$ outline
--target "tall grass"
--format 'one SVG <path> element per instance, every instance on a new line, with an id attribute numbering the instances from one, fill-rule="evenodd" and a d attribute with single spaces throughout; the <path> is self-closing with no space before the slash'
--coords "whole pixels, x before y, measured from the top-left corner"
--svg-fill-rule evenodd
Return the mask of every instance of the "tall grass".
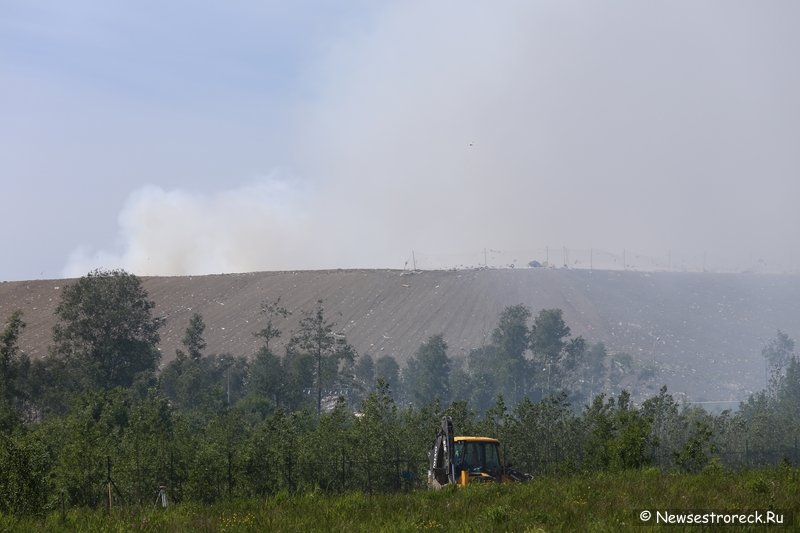
<path id="1" fill-rule="evenodd" d="M 640 510 L 745 511 L 776 509 L 800 514 L 800 469 L 785 467 L 765 470 L 733 472 L 713 467 L 699 474 L 664 474 L 655 469 L 565 477 L 544 477 L 525 484 L 503 485 L 474 485 L 464 489 L 369 495 L 357 492 L 334 495 L 311 491 L 303 494 L 278 493 L 266 499 L 231 500 L 210 506 L 193 503 L 175 505 L 165 509 L 150 507 L 122 507 L 114 509 L 110 515 L 104 509 L 75 509 L 36 518 L 0 517 L 0 530 L 40 532 L 45 531 L 189 531 L 195 533 L 211 531 L 367 531 L 371 532 L 436 531 L 590 531 L 602 532 L 641 530 Z M 649 526 L 644 531 L 680 531 L 673 526 Z M 762 526 L 728 527 L 726 531 L 757 531 Z M 800 516 L 792 516 L 793 522 L 782 530 L 798 530 Z"/>

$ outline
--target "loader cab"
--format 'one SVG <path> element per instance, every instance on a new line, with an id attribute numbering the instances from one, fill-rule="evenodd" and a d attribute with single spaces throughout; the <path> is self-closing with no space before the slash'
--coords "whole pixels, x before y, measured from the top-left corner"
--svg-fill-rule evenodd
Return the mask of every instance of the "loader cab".
<path id="1" fill-rule="evenodd" d="M 460 485 L 466 484 L 470 482 L 498 481 L 502 478 L 503 471 L 499 441 L 495 439 L 486 437 L 455 436 L 453 449 L 455 473 Z"/>

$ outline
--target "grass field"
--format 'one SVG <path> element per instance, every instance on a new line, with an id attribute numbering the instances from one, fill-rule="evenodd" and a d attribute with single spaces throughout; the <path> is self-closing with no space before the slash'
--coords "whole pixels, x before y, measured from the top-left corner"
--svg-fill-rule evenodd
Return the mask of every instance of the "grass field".
<path id="1" fill-rule="evenodd" d="M 0 517 L 0 531 L 188 531 L 197 533 L 208 531 L 444 531 L 641 531 L 720 530 L 729 531 L 796 530 L 800 527 L 800 494 L 800 469 L 786 467 L 734 473 L 713 469 L 697 475 L 663 474 L 656 469 L 582 476 L 540 478 L 526 484 L 471 486 L 467 489 L 372 495 L 353 493 L 334 495 L 318 493 L 294 494 L 282 493 L 263 499 L 234 500 L 212 506 L 182 504 L 163 509 L 151 507 L 118 507 L 110 515 L 103 509 L 73 509 L 36 518 Z M 766 511 L 771 509 L 790 512 L 783 527 L 758 525 L 732 527 L 652 525 L 657 510 L 690 510 L 696 512 Z M 647 526 L 639 519 L 642 510 L 650 510 L 654 515 Z"/>

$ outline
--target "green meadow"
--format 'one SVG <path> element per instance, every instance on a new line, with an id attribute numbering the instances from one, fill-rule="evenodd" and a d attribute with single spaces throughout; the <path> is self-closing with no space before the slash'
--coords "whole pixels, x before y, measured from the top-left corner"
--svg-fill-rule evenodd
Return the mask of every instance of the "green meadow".
<path id="1" fill-rule="evenodd" d="M 43 516 L 19 518 L 4 515 L 0 520 L 0 529 L 11 531 L 166 531 L 219 532 L 258 531 L 481 531 L 640 531 L 719 530 L 730 531 L 797 530 L 800 505 L 800 470 L 789 467 L 733 472 L 713 466 L 698 474 L 666 474 L 654 468 L 583 476 L 545 477 L 523 484 L 488 484 L 438 491 L 419 490 L 410 492 L 369 495 L 361 492 L 338 494 L 280 492 L 264 499 L 232 499 L 206 506 L 196 503 L 187 503 L 167 507 L 118 507 L 109 512 L 105 509 L 72 509 Z M 787 511 L 783 525 L 693 526 L 654 525 L 656 511 L 666 510 L 698 513 L 723 512 L 761 512 L 764 520 L 768 510 Z M 648 509 L 654 517 L 647 523 L 641 522 L 640 513 Z"/>

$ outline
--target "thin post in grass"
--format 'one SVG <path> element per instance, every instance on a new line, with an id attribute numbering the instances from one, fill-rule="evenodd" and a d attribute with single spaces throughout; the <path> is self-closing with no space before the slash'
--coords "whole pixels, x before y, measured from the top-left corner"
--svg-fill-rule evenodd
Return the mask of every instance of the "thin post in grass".
<path id="1" fill-rule="evenodd" d="M 371 472 L 371 466 L 369 458 L 368 458 L 366 462 L 367 477 L 368 485 L 368 494 L 372 494 Z"/>
<path id="2" fill-rule="evenodd" d="M 107 456 L 107 483 L 106 481 L 107 489 L 107 510 L 110 515 L 112 508 L 112 492 L 111 471 L 111 467 L 110 456 Z"/>
<path id="3" fill-rule="evenodd" d="M 346 489 L 346 481 L 345 462 L 346 458 L 344 448 L 341 451 L 341 490 L 343 493 Z"/>
<path id="4" fill-rule="evenodd" d="M 745 465 L 748 470 L 750 465 L 749 460 L 749 448 L 748 441 L 746 438 L 745 443 Z"/>
<path id="5" fill-rule="evenodd" d="M 110 515 L 113 503 L 113 494 L 115 491 L 120 500 L 123 500 L 121 492 L 113 480 L 111 473 L 111 464 L 110 455 L 107 455 L 107 477 L 106 481 L 107 493 L 107 510 Z"/>
<path id="6" fill-rule="evenodd" d="M 228 448 L 227 459 L 227 480 L 228 498 L 231 498 L 232 494 L 233 481 L 232 470 L 232 451 Z"/>
<path id="7" fill-rule="evenodd" d="M 292 454 L 290 449 L 286 456 L 285 469 L 286 481 L 290 491 L 294 491 L 294 484 L 292 476 Z"/>
<path id="8" fill-rule="evenodd" d="M 170 449 L 169 470 L 169 482 L 168 489 L 170 493 L 174 495 L 174 453 L 172 449 Z"/>

